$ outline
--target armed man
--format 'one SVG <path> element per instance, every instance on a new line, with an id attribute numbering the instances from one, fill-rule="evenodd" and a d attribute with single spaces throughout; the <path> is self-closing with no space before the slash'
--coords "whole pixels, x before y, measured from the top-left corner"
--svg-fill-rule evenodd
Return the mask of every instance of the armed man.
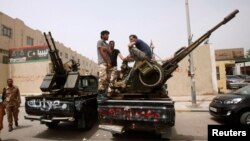
<path id="1" fill-rule="evenodd" d="M 18 119 L 19 109 L 21 102 L 20 92 L 18 87 L 13 85 L 13 81 L 10 77 L 7 81 L 7 84 L 8 86 L 4 88 L 3 93 L 4 104 L 6 108 L 7 113 L 7 117 L 9 124 L 9 131 L 10 133 L 13 129 L 13 119 L 14 117 L 15 125 L 17 128 L 18 126 Z"/>

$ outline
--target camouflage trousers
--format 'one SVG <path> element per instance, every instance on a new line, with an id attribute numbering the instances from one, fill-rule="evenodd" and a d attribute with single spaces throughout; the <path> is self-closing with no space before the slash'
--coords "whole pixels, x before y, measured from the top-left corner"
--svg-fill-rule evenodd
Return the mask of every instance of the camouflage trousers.
<path id="1" fill-rule="evenodd" d="M 111 73 L 110 69 L 107 68 L 106 64 L 99 64 L 99 77 L 98 90 L 105 90 L 105 91 L 109 89 L 109 87 L 110 77 L 113 75 L 110 75 Z"/>
<path id="2" fill-rule="evenodd" d="M 14 117 L 14 121 L 17 122 L 18 120 L 19 108 L 20 107 L 16 105 L 12 106 L 13 105 L 9 106 L 8 105 L 6 106 L 7 118 L 9 123 L 9 127 L 12 127 L 13 125 L 13 119 Z"/>
<path id="3" fill-rule="evenodd" d="M 107 77 L 109 78 L 110 81 L 109 82 L 108 92 L 111 92 L 112 91 L 111 87 L 113 86 L 116 81 L 117 77 L 117 66 L 115 66 L 111 68 L 108 70 L 108 75 L 111 75 Z"/>
<path id="4" fill-rule="evenodd" d="M 136 61 L 142 61 L 146 59 L 148 59 L 150 58 L 146 56 L 146 54 L 135 47 L 131 47 L 133 48 L 129 48 L 129 51 L 132 58 Z"/>

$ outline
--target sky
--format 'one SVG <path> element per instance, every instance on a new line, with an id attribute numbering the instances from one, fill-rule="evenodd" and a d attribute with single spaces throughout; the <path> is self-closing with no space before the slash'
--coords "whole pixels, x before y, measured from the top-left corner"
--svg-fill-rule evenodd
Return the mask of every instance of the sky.
<path id="1" fill-rule="evenodd" d="M 62 43 L 73 50 L 78 52 L 92 60 L 97 61 L 97 42 L 100 38 L 100 32 L 103 30 L 110 30 L 110 35 L 109 39 L 116 41 L 116 48 L 119 49 L 124 56 L 128 55 L 128 46 L 129 41 L 128 36 L 131 34 L 136 34 L 141 39 L 148 43 L 152 40 L 155 46 L 154 53 L 161 58 L 167 58 L 173 55 L 180 47 L 187 46 L 188 40 L 186 14 L 185 0 L 69 0 L 0 0 L 0 11 L 8 15 L 13 18 L 21 19 L 29 27 L 45 32 L 51 31 L 54 39 Z M 236 9 L 240 11 L 233 20 L 221 27 L 212 34 L 209 41 L 215 49 L 236 48 L 244 48 L 246 50 L 250 49 L 250 0 L 189 0 L 189 12 L 190 16 L 191 32 L 193 36 L 193 41 L 198 38 L 218 23 L 223 20 L 223 18 Z"/>

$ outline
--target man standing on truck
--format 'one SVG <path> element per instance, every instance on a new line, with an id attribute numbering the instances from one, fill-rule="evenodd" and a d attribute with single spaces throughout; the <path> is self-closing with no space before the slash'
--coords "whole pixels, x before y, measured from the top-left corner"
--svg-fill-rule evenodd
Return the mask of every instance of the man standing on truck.
<path id="1" fill-rule="evenodd" d="M 5 89 L 4 87 L 3 94 L 4 104 L 6 108 L 8 121 L 9 123 L 9 131 L 10 133 L 13 129 L 13 119 L 14 117 L 15 125 L 17 128 L 18 126 L 18 119 L 19 109 L 21 102 L 20 92 L 18 87 L 13 85 L 13 81 L 10 77 L 7 81 L 7 85 L 8 85 Z"/>
<path id="2" fill-rule="evenodd" d="M 123 60 L 125 59 L 122 54 L 121 54 L 119 49 L 115 49 L 115 43 L 112 39 L 109 43 L 109 47 L 111 52 L 110 59 L 111 59 L 111 63 L 112 67 L 109 69 L 110 73 L 110 81 L 109 86 L 110 86 L 108 90 L 108 96 L 111 96 L 113 92 L 111 88 L 110 87 L 114 84 L 116 79 L 117 79 L 117 57 L 118 55 L 120 59 Z"/>
<path id="3" fill-rule="evenodd" d="M 98 94 L 97 98 L 101 100 L 105 100 L 108 99 L 107 95 L 105 93 L 108 86 L 108 82 L 107 78 L 108 74 L 107 69 L 111 67 L 110 52 L 108 43 L 106 43 L 109 37 L 109 31 L 105 30 L 103 31 L 101 31 L 101 40 L 98 41 L 97 44 L 98 61 L 99 77 L 98 90 Z"/>

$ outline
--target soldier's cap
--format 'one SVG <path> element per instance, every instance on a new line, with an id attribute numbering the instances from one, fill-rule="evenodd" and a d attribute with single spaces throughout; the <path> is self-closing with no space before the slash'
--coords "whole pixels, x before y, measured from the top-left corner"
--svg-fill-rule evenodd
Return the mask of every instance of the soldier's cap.
<path id="1" fill-rule="evenodd" d="M 101 37 L 102 36 L 106 34 L 107 34 L 111 33 L 107 30 L 102 30 L 104 31 L 101 31 L 100 35 L 101 33 Z"/>

